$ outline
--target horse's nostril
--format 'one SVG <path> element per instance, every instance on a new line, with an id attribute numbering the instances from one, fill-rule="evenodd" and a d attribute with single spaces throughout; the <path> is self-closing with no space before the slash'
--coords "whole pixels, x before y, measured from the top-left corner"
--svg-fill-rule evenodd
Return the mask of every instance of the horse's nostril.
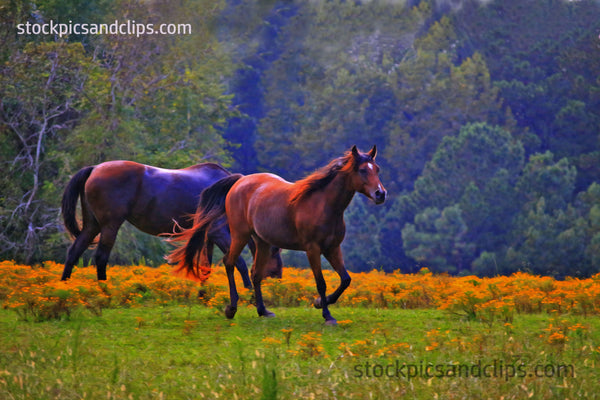
<path id="1" fill-rule="evenodd" d="M 384 202 L 386 197 L 386 193 L 385 191 L 377 190 L 375 193 L 375 199 L 378 204 L 383 202 L 383 200 Z"/>

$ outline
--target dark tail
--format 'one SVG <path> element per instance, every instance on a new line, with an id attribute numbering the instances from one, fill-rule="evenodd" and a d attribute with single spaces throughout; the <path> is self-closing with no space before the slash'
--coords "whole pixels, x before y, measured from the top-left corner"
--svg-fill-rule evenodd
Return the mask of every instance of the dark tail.
<path id="1" fill-rule="evenodd" d="M 63 217 L 64 224 L 69 233 L 76 238 L 82 232 L 76 218 L 76 214 L 77 202 L 80 197 L 83 197 L 84 186 L 91 173 L 95 166 L 89 166 L 81 169 L 73 176 L 67 185 L 63 194 L 62 201 L 61 210 Z"/>
<path id="2" fill-rule="evenodd" d="M 211 267 L 206 256 L 207 235 L 215 223 L 220 223 L 225 215 L 225 199 L 231 188 L 243 175 L 239 174 L 233 174 L 218 181 L 204 190 L 201 194 L 197 211 L 194 217 L 194 222 L 191 228 L 182 230 L 173 234 L 168 241 L 176 244 L 177 248 L 166 257 L 168 262 L 176 265 L 174 270 L 175 274 L 182 275 L 195 280 L 205 281 L 210 273 Z"/>

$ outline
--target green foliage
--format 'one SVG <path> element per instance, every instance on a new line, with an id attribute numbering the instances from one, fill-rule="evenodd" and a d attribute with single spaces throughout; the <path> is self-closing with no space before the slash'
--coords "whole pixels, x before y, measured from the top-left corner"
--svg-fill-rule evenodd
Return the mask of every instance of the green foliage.
<path id="1" fill-rule="evenodd" d="M 322 165 L 353 144 L 365 149 L 376 143 L 382 148 L 387 140 L 384 126 L 395 112 L 397 102 L 389 82 L 389 75 L 411 48 L 415 30 L 421 27 L 428 13 L 426 8 L 410 8 L 390 3 L 373 3 L 370 7 L 353 2 L 335 1 L 331 2 L 302 3 L 295 17 L 278 32 L 278 39 L 286 44 L 282 55 L 272 63 L 262 80 L 266 88 L 265 102 L 268 111 L 260 123 L 256 147 L 259 160 L 264 168 L 285 173 L 289 165 L 297 165 L 289 179 L 298 179 L 303 175 L 299 173 L 309 171 Z M 338 40 L 331 42 L 333 36 Z"/>
<path id="2" fill-rule="evenodd" d="M 464 126 L 457 137 L 446 136 L 421 175 L 415 184 L 415 189 L 412 195 L 421 206 L 442 206 L 452 199 L 459 200 L 463 195 L 469 186 L 471 190 L 478 190 L 485 194 L 492 191 L 491 185 L 500 183 L 496 180 L 508 179 L 508 183 L 515 182 L 518 174 L 523 167 L 524 159 L 523 148 L 520 142 L 513 139 L 510 133 L 498 127 L 494 127 L 483 123 L 478 123 Z"/>
<path id="3" fill-rule="evenodd" d="M 346 238 L 342 244 L 342 248 L 346 267 L 353 272 L 367 271 L 372 269 L 381 267 L 381 248 L 380 225 L 377 217 L 367 210 L 373 205 L 368 200 L 362 196 L 357 195 L 345 212 L 344 217 L 346 224 Z"/>
<path id="4" fill-rule="evenodd" d="M 0 236 L 3 240 L 0 251 L 5 257 L 24 258 L 31 262 L 43 254 L 41 245 L 56 226 L 55 215 L 57 205 L 51 203 L 58 197 L 56 169 L 62 161 L 51 152 L 74 125 L 83 102 L 83 90 L 88 70 L 93 63 L 79 43 L 68 44 L 64 43 L 38 43 L 29 43 L 21 50 L 14 53 L 10 61 L 3 67 L 0 82 L 0 140 L 5 174 L 0 177 L 0 182 L 7 190 L 0 203 L 0 218 L 2 222 Z"/>
<path id="5" fill-rule="evenodd" d="M 597 130 L 599 114 L 598 99 L 598 63 L 591 60 L 598 59 L 600 50 L 597 45 L 599 22 L 597 16 L 600 11 L 600 3 L 590 0 L 576 2 L 554 1 L 494 1 L 483 7 L 470 2 L 457 15 L 465 43 L 481 52 L 487 61 L 496 86 L 505 102 L 510 108 L 519 124 L 526 127 L 537 137 L 537 141 L 525 143 L 529 151 L 549 150 L 557 156 L 573 158 L 598 150 Z M 581 191 L 600 176 L 597 172 L 581 177 Z"/>
<path id="6" fill-rule="evenodd" d="M 235 113 L 229 110 L 230 96 L 225 94 L 223 78 L 231 71 L 229 58 L 221 52 L 210 21 L 218 16 L 222 4 L 206 1 L 183 1 L 175 7 L 169 2 L 83 2 L 76 0 L 47 0 L 34 3 L 36 19 L 32 22 L 69 22 L 101 23 L 127 18 L 147 23 L 192 22 L 193 35 L 105 35 L 68 38 L 68 44 L 51 36 L 20 36 L 19 40 L 7 41 L 10 58 L 2 67 L 0 82 L 0 152 L 5 173 L 0 182 L 7 190 L 0 200 L 1 239 L 0 256 L 29 262 L 50 256 L 62 260 L 67 242 L 61 233 L 57 210 L 61 193 L 70 175 L 83 166 L 114 159 L 129 159 L 165 167 L 180 168 L 204 161 L 217 161 L 226 166 L 231 162 L 219 129 Z M 165 252 L 164 247 L 138 233 L 131 233 L 133 243 L 143 243 L 144 251 L 136 256 L 159 261 Z M 26 21 L 30 8 L 7 2 L 0 5 L 9 11 L 9 24 Z M 134 261 L 132 246 L 115 251 L 115 260 Z"/>
<path id="7" fill-rule="evenodd" d="M 598 205 L 600 189 L 599 185 L 594 183 L 585 191 L 580 193 L 575 202 L 563 208 L 554 208 L 549 207 L 544 196 L 540 197 L 536 203 L 526 205 L 523 212 L 518 219 L 517 226 L 513 233 L 512 245 L 505 254 L 507 264 L 520 266 L 539 274 L 551 274 L 558 277 L 571 276 L 588 276 L 597 270 L 598 253 L 599 211 Z M 551 194 L 547 197 L 552 198 Z"/>
<path id="8" fill-rule="evenodd" d="M 576 173 L 575 167 L 571 166 L 568 160 L 564 158 L 554 163 L 552 152 L 547 152 L 542 154 L 535 154 L 530 157 L 517 184 L 517 192 L 524 196 L 524 202 L 536 202 L 542 197 L 544 197 L 547 208 L 551 210 L 557 210 L 564 209 L 571 199 L 574 188 Z"/>
<path id="9" fill-rule="evenodd" d="M 458 204 L 444 208 L 441 212 L 436 208 L 426 208 L 423 212 L 416 215 L 414 224 L 406 224 L 402 231 L 404 246 L 406 253 L 420 264 L 429 266 L 433 272 L 442 272 L 457 273 L 468 267 L 475 245 L 466 242 L 465 238 L 467 231 L 467 226 L 462 217 L 462 212 Z"/>
<path id="10" fill-rule="evenodd" d="M 421 173 L 426 163 L 430 159 L 444 137 L 456 135 L 462 125 L 483 121 L 493 124 L 506 124 L 512 127 L 512 117 L 502 110 L 497 89 L 492 84 L 485 60 L 477 53 L 455 66 L 456 52 L 456 43 L 448 44 L 446 48 L 434 50 L 437 47 L 426 43 L 448 43 L 448 37 L 453 37 L 452 29 L 447 21 L 434 25 L 428 34 L 432 36 L 423 42 L 423 48 L 417 47 L 417 54 L 401 63 L 391 76 L 392 84 L 400 110 L 390 122 L 385 154 L 390 159 L 394 174 L 409 182 L 414 182 Z"/>
<path id="11" fill-rule="evenodd" d="M 83 166 L 113 159 L 129 159 L 165 167 L 182 167 L 202 161 L 215 161 L 246 174 L 260 170 L 277 173 L 289 180 L 300 178 L 356 144 L 365 149 L 377 143 L 383 182 L 391 195 L 386 205 L 376 209 L 354 201 L 347 213 L 348 232 L 344 246 L 347 264 L 413 271 L 429 263 L 439 271 L 492 274 L 528 269 L 541 273 L 586 275 L 598 270 L 600 237 L 593 194 L 600 179 L 600 88 L 599 3 L 595 1 L 530 1 L 504 0 L 451 2 L 421 1 L 260 1 L 196 0 L 136 2 L 126 1 L 36 0 L 32 2 L 0 0 L 0 163 L 4 173 L 0 178 L 0 257 L 34 261 L 46 257 L 62 259 L 66 245 L 58 219 L 58 199 L 70 175 Z M 146 23 L 191 23 L 192 35 L 73 35 L 60 39 L 50 35 L 17 35 L 16 24 L 54 21 L 101 23 L 128 19 Z M 115 251 L 115 259 L 131 263 L 137 256 L 160 261 L 164 246 L 132 230 L 120 235 L 128 240 Z M 292 255 L 288 260 L 305 263 L 303 255 Z"/>
<path id="12" fill-rule="evenodd" d="M 436 245 L 414 242 L 415 234 L 420 230 L 419 226 L 407 225 L 403 234 L 404 246 L 408 254 L 421 247 L 430 247 L 430 257 L 420 255 L 419 262 L 426 264 L 436 258 L 436 265 L 454 265 L 440 270 L 468 269 L 473 256 L 482 250 L 493 248 L 503 241 L 497 236 L 510 230 L 511 217 L 519 207 L 515 204 L 516 196 L 513 189 L 524 163 L 523 146 L 507 132 L 500 128 L 480 123 L 464 126 L 457 137 L 445 137 L 415 185 L 415 189 L 408 197 L 407 204 L 412 204 L 412 212 L 416 223 L 425 210 L 438 210 L 434 220 L 439 218 L 440 210 L 452 210 L 460 216 L 460 220 L 464 227 L 455 230 L 457 245 L 462 250 L 454 250 L 457 256 L 452 256 L 452 246 L 445 244 Z M 429 232 L 438 232 L 434 225 L 430 225 Z M 407 245 L 407 236 L 413 239 L 413 244 Z M 427 240 L 440 241 L 434 236 Z"/>
<path id="13" fill-rule="evenodd" d="M 584 258 L 586 244 L 585 219 L 578 219 L 576 210 L 569 204 L 574 188 L 576 170 L 565 158 L 555 162 L 552 153 L 533 154 L 525 165 L 523 146 L 507 132 L 499 128 L 480 123 L 464 126 L 457 137 L 445 137 L 415 185 L 415 189 L 405 202 L 413 213 L 414 223 L 410 218 L 402 230 L 403 245 L 406 253 L 418 263 L 439 271 L 486 274 L 507 273 L 522 268 L 538 274 L 547 273 L 557 276 L 589 273 L 589 262 Z M 571 265 L 578 265 L 578 270 L 572 270 Z"/>
<path id="14" fill-rule="evenodd" d="M 224 142 L 216 128 L 233 114 L 227 109 L 230 97 L 225 95 L 221 76 L 228 71 L 227 58 L 222 56 L 208 24 L 199 24 L 190 36 L 169 36 L 157 35 L 102 37 L 99 48 L 110 53 L 111 57 L 103 60 L 101 70 L 93 78 L 89 97 L 92 101 L 82 123 L 69 139 L 67 148 L 75 147 L 87 150 L 81 153 L 82 160 L 78 160 L 77 165 L 97 163 L 112 159 L 130 159 L 166 167 L 183 167 L 203 161 L 219 161 L 227 166 L 229 159 L 223 148 Z M 134 19 L 157 23 L 181 20 L 185 11 L 185 20 L 201 20 L 215 18 L 219 6 L 207 8 L 204 2 L 185 2 L 176 7 L 170 6 L 168 2 L 158 1 L 148 5 L 125 2 L 114 7 L 115 19 L 125 11 Z"/>

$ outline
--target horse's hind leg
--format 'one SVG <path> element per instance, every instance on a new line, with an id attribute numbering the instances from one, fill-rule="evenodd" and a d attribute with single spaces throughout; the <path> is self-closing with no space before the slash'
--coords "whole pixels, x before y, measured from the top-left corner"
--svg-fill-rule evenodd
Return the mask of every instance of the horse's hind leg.
<path id="1" fill-rule="evenodd" d="M 65 264 L 61 279 L 64 281 L 70 278 L 74 266 L 78 260 L 91 243 L 100 230 L 95 224 L 93 227 L 85 227 L 80 234 L 75 240 L 68 250 Z"/>
<path id="2" fill-rule="evenodd" d="M 229 250 L 225 255 L 223 260 L 226 268 L 230 291 L 230 304 L 227 306 L 225 311 L 226 317 L 230 319 L 234 317 L 237 311 L 237 305 L 239 298 L 236 287 L 234 276 L 236 262 L 240 255 L 247 241 L 232 239 Z"/>
<path id="3" fill-rule="evenodd" d="M 231 241 L 231 237 L 229 231 L 225 225 L 223 225 L 217 230 L 211 231 L 209 236 L 211 241 L 215 243 L 225 255 L 229 249 Z M 252 289 L 252 284 L 249 276 L 249 272 L 246 264 L 243 258 L 240 256 L 237 260 L 235 265 L 243 281 L 244 287 L 248 289 Z"/>
<path id="4" fill-rule="evenodd" d="M 275 314 L 266 309 L 262 296 L 261 283 L 268 260 L 271 254 L 271 246 L 267 243 L 259 239 L 255 239 L 256 249 L 254 260 L 253 273 L 252 277 L 255 290 L 256 305 L 259 316 L 274 317 Z"/>
<path id="5" fill-rule="evenodd" d="M 228 278 L 230 293 L 230 303 L 225 310 L 225 314 L 228 319 L 232 319 L 235 315 L 237 311 L 237 305 L 239 298 L 236 287 L 235 280 L 234 276 L 235 266 L 230 264 L 225 264 L 227 277 Z"/>
<path id="6" fill-rule="evenodd" d="M 106 226 L 101 229 L 99 243 L 95 255 L 95 263 L 97 271 L 97 280 L 107 280 L 106 269 L 110 253 L 114 245 L 119 227 L 123 222 Z"/>
<path id="7" fill-rule="evenodd" d="M 243 258 L 240 256 L 237 261 L 236 263 L 236 267 L 239 273 L 242 278 L 244 286 L 247 289 L 252 289 L 253 285 L 249 275 L 249 271 L 248 270 L 247 265 Z"/>

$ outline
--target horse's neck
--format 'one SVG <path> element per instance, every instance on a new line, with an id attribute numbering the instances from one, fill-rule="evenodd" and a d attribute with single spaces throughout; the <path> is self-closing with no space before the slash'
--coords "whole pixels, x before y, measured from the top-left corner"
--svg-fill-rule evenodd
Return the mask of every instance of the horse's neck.
<path id="1" fill-rule="evenodd" d="M 332 195 L 328 196 L 328 201 L 333 208 L 338 210 L 342 214 L 350 203 L 355 193 L 354 190 L 349 189 L 348 179 L 350 179 L 349 177 L 340 174 L 333 179 L 325 190 Z"/>

